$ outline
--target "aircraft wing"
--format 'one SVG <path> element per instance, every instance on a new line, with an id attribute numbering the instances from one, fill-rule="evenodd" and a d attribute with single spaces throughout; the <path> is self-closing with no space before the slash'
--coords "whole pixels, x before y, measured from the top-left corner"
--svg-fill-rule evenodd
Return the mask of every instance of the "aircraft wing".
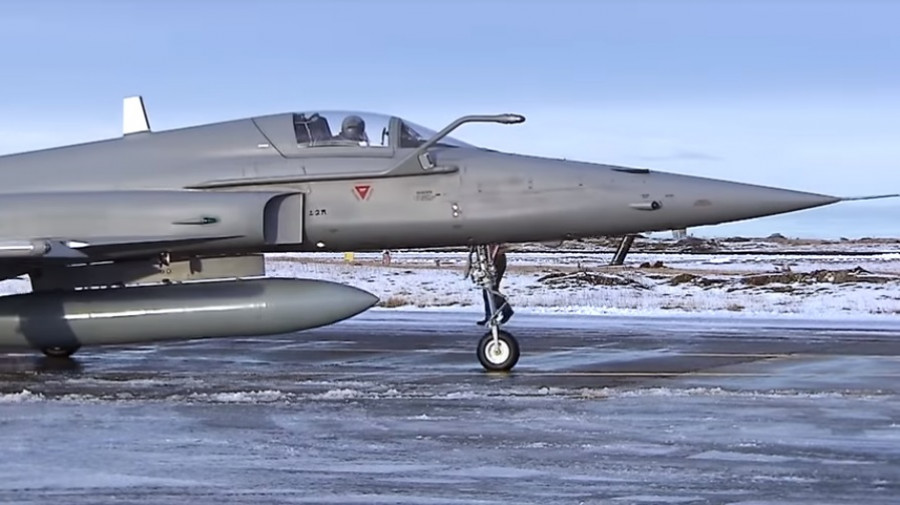
<path id="1" fill-rule="evenodd" d="M 206 244 L 240 238 L 233 235 L 217 235 L 215 236 L 177 237 L 102 237 L 46 240 L 0 240 L 0 280 L 18 276 L 32 270 L 46 266 L 58 267 L 63 265 L 158 254 L 164 252 L 176 252 Z"/>
<path id="2" fill-rule="evenodd" d="M 236 235 L 221 235 L 223 236 L 171 237 L 93 237 L 87 238 L 4 240 L 0 237 L 0 261 L 15 261 L 36 259 L 54 261 L 63 260 L 63 261 L 95 258 L 101 256 L 132 253 L 155 249 L 176 247 L 232 238 Z"/>
<path id="3" fill-rule="evenodd" d="M 180 256 L 218 255 L 236 251 L 257 251 L 285 244 L 302 243 L 304 194 L 294 192 L 216 192 L 180 191 L 122 191 L 18 194 L 0 195 L 0 212 L 5 216 L 0 231 L 0 278 L 9 278 L 49 267 L 123 260 L 153 259 L 165 254 Z"/>
<path id="4" fill-rule="evenodd" d="M 70 252 L 93 258 L 112 258 L 116 257 L 149 254 L 164 251 L 176 251 L 180 249 L 189 248 L 201 244 L 240 238 L 240 235 L 199 235 L 197 236 L 172 236 L 96 237 L 85 239 L 68 240 L 60 243 L 64 252 L 60 257 L 66 257 Z"/>

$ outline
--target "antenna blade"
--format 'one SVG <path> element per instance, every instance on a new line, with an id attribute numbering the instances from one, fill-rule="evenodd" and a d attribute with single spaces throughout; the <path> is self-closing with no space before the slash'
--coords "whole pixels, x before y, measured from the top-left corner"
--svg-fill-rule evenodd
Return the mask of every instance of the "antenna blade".
<path id="1" fill-rule="evenodd" d="M 135 133 L 150 132 L 150 128 L 145 107 L 141 96 L 126 97 L 123 101 L 123 135 L 127 135 Z"/>

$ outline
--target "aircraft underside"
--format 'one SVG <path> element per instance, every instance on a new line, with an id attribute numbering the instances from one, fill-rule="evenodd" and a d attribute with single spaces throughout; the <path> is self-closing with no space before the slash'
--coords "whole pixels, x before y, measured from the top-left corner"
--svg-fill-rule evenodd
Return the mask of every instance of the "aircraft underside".
<path id="1" fill-rule="evenodd" d="M 49 266 L 31 272 L 32 293 L 0 297 L 0 348 L 35 348 L 52 357 L 69 357 L 85 345 L 115 345 L 198 338 L 253 336 L 286 333 L 327 325 L 353 316 L 377 304 L 378 298 L 363 290 L 338 283 L 318 280 L 265 277 L 265 260 L 263 254 L 172 259 L 164 255 L 156 258 L 112 261 L 93 264 Z M 491 317 L 485 322 L 489 329 L 477 345 L 477 356 L 484 369 L 491 371 L 509 371 L 517 364 L 520 353 L 518 344 L 512 335 L 502 329 L 501 308 L 490 295 Z M 478 287 L 493 293 L 495 275 L 487 245 L 470 248 L 468 275 Z"/>

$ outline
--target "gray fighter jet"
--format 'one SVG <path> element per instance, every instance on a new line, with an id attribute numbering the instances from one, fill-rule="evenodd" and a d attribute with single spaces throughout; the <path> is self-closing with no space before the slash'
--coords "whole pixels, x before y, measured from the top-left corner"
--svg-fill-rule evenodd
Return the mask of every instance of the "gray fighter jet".
<path id="1" fill-rule="evenodd" d="M 481 288 L 490 289 L 494 274 L 486 245 L 680 229 L 770 215 L 832 204 L 843 198 L 625 167 L 512 154 L 469 145 L 448 135 L 462 125 L 471 122 L 522 123 L 525 117 L 514 114 L 462 116 L 437 133 L 400 117 L 349 112 L 291 112 L 158 132 L 151 131 L 141 97 L 130 97 L 124 101 L 124 135 L 120 138 L 0 157 L 0 280 L 28 275 L 33 292 L 0 298 L 0 348 L 36 348 L 51 356 L 67 357 L 84 345 L 124 344 L 157 340 L 278 334 L 330 324 L 362 312 L 378 302 L 374 295 L 352 287 L 326 281 L 265 278 L 263 252 L 354 251 L 452 246 L 469 247 L 471 264 L 467 275 Z M 516 338 L 501 329 L 499 311 L 489 296 L 494 314 L 476 349 L 479 360 L 487 370 L 510 370 L 520 358 Z"/>

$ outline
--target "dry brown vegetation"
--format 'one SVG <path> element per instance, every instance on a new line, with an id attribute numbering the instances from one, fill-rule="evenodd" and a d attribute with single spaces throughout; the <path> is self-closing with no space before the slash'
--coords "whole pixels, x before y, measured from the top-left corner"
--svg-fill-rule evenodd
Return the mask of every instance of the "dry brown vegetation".
<path id="1" fill-rule="evenodd" d="M 389 308 L 394 308 L 408 305 L 412 304 L 407 299 L 400 296 L 392 296 L 385 300 L 380 300 L 377 305 L 378 307 Z"/>
<path id="2" fill-rule="evenodd" d="M 537 279 L 537 282 L 541 282 L 549 286 L 561 288 L 584 286 L 631 286 L 641 288 L 646 288 L 638 280 L 620 275 L 613 275 L 581 270 L 571 273 L 558 272 L 545 275 Z"/>
<path id="3" fill-rule="evenodd" d="M 762 286 L 775 283 L 782 284 L 790 284 L 799 283 L 803 284 L 822 283 L 842 284 L 847 283 L 869 283 L 882 284 L 892 281 L 900 280 L 897 276 L 881 275 L 875 275 L 860 267 L 846 270 L 818 270 L 810 272 L 785 272 L 747 275 L 740 279 L 742 283 L 751 286 Z"/>

